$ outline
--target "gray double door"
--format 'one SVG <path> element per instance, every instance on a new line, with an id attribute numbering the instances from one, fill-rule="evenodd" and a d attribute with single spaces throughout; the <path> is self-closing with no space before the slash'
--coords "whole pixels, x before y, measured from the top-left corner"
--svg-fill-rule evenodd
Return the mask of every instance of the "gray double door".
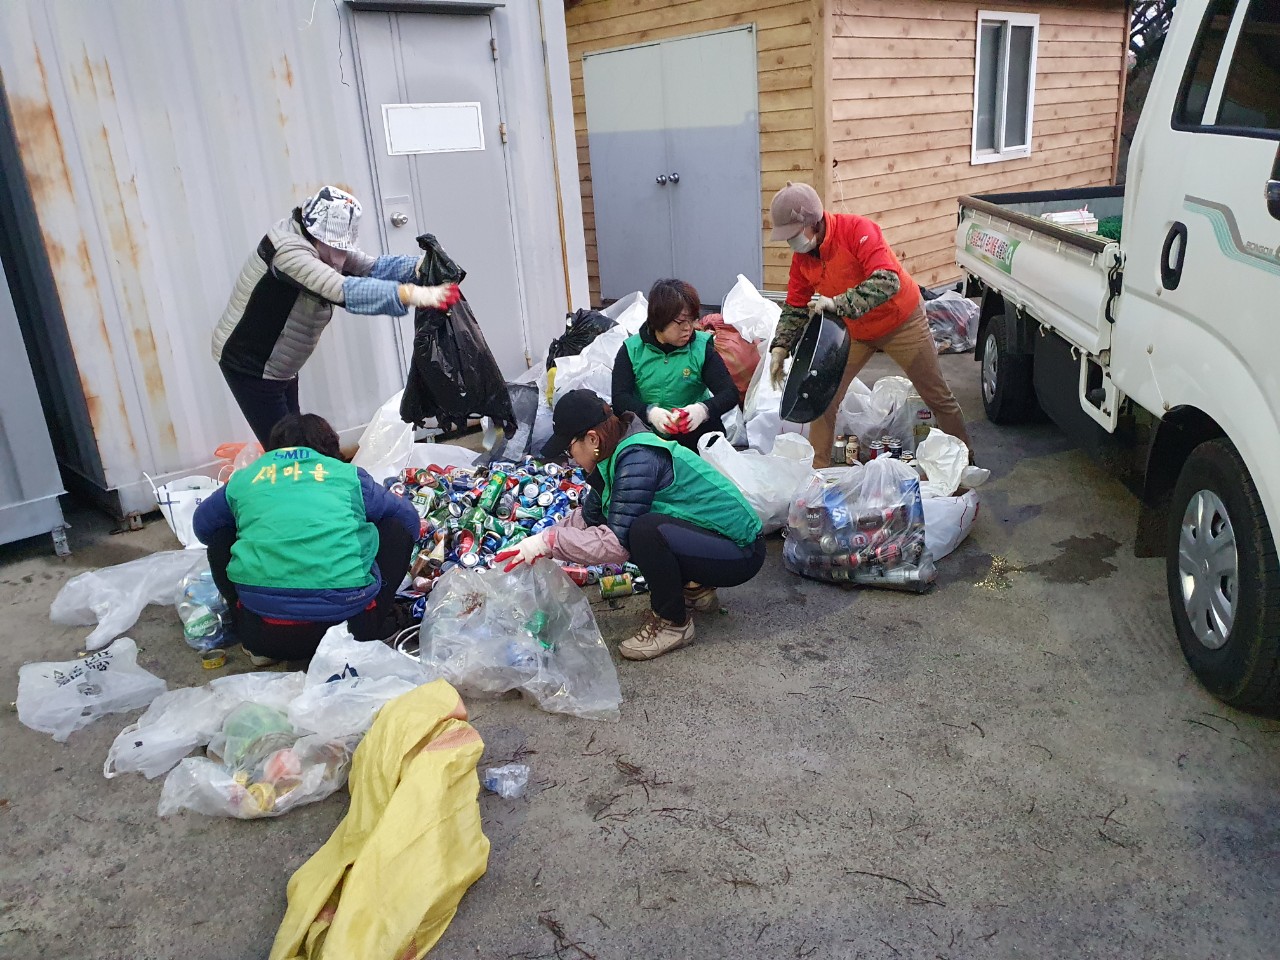
<path id="1" fill-rule="evenodd" d="M 762 229 L 756 50 L 754 30 L 750 27 L 585 55 L 583 70 L 601 296 L 608 301 L 638 290 L 646 291 L 657 278 L 676 276 L 695 285 L 705 303 L 718 304 L 742 273 L 760 287 L 762 278 Z"/>
<path id="2" fill-rule="evenodd" d="M 499 63 L 490 16 L 486 14 L 448 15 L 425 13 L 356 12 L 355 27 L 362 86 L 379 196 L 377 202 L 382 232 L 392 253 L 416 252 L 415 237 L 422 233 L 434 233 L 447 253 L 468 273 L 463 288 L 498 363 L 508 378 L 527 368 L 528 330 L 524 311 L 498 69 Z"/>

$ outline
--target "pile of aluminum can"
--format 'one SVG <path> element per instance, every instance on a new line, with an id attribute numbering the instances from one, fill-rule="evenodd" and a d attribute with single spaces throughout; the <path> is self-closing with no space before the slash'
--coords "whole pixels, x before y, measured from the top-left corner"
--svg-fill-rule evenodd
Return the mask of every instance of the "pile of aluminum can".
<path id="1" fill-rule="evenodd" d="M 584 494 L 585 479 L 581 471 L 527 458 L 519 463 L 496 462 L 488 466 L 406 468 L 399 476 L 383 481 L 390 491 L 411 500 L 421 519 L 420 535 L 410 562 L 410 592 L 421 596 L 427 594 L 439 576 L 456 566 L 470 569 L 491 567 L 497 553 L 554 525 L 568 515 Z"/>
<path id="2" fill-rule="evenodd" d="M 900 501 L 888 507 L 870 507 L 848 496 L 838 485 L 813 484 L 793 504 L 783 556 L 785 566 L 792 572 L 813 579 L 924 592 L 936 577 L 934 565 L 925 548 L 925 531 L 918 479 L 902 479 Z"/>

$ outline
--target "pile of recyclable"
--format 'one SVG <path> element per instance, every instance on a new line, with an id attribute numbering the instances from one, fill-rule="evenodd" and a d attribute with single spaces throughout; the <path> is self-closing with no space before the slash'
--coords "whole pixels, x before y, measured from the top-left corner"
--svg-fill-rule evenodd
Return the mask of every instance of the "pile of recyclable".
<path id="1" fill-rule="evenodd" d="M 924 593 L 936 579 L 935 563 L 925 547 L 925 527 L 918 475 L 912 467 L 886 455 L 844 472 L 837 481 L 816 474 L 798 493 L 791 505 L 783 557 L 787 570 L 811 579 Z"/>
<path id="2" fill-rule="evenodd" d="M 412 502 L 421 519 L 420 535 L 411 560 L 409 592 L 423 598 L 442 574 L 456 567 L 469 570 L 490 568 L 497 553 L 545 530 L 568 516 L 583 494 L 585 480 L 581 471 L 526 458 L 518 463 L 496 462 L 487 466 L 405 468 L 398 477 L 385 481 L 387 488 Z"/>

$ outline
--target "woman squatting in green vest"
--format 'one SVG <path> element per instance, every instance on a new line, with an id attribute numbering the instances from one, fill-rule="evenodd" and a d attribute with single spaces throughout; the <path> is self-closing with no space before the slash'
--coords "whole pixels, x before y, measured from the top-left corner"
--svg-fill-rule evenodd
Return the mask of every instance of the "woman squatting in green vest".
<path id="1" fill-rule="evenodd" d="M 647 319 L 640 332 L 625 340 L 615 359 L 611 386 L 613 406 L 621 413 L 632 412 L 660 436 L 696 451 L 698 439 L 709 432 L 725 432 L 722 417 L 739 404 L 739 393 L 725 364 L 715 348 L 712 333 L 693 331 L 701 311 L 697 290 L 679 279 L 661 279 L 649 291 Z"/>
<path id="2" fill-rule="evenodd" d="M 620 644 L 620 654 L 631 660 L 648 660 L 692 643 L 694 636 L 693 612 L 715 612 L 721 607 L 715 588 L 742 585 L 759 573 L 766 554 L 761 522 L 735 485 L 690 450 L 652 434 L 632 411 L 619 416 L 593 391 L 582 389 L 566 392 L 553 409 L 553 434 L 542 455 L 555 461 L 568 454 L 587 472 L 590 491 L 579 508 L 561 523 L 497 555 L 497 560 L 511 560 L 506 569 L 547 556 L 579 564 L 618 563 L 629 561 L 637 565 L 649 584 L 651 612 L 638 633 Z"/>
<path id="3" fill-rule="evenodd" d="M 395 604 L 395 594 L 408 568 L 411 551 L 421 523 L 412 505 L 374 480 L 366 471 L 340 460 L 338 436 L 328 422 L 314 414 L 287 414 L 272 427 L 264 456 L 233 474 L 228 483 L 199 505 L 193 519 L 194 534 L 206 545 L 212 577 L 232 612 L 231 626 L 256 667 L 282 660 L 308 660 L 329 628 L 346 620 L 356 640 L 384 640 L 409 623 L 408 609 Z"/>

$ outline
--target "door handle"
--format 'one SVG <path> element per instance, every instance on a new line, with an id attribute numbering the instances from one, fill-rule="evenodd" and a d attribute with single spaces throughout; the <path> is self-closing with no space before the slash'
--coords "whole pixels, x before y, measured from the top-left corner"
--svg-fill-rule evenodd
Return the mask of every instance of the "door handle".
<path id="1" fill-rule="evenodd" d="M 1270 215 L 1275 219 L 1280 220 L 1280 179 L 1273 179 L 1268 182 L 1265 191 L 1267 206 Z"/>
<path id="2" fill-rule="evenodd" d="M 672 184 L 678 184 L 680 181 L 680 175 L 676 172 L 672 172 L 669 179 Z"/>
<path id="3" fill-rule="evenodd" d="M 665 175 L 659 175 L 656 179 L 656 183 L 661 186 L 662 185 L 666 185 L 668 181 L 668 177 Z"/>
<path id="4" fill-rule="evenodd" d="M 1163 244 L 1160 265 L 1161 281 L 1165 289 L 1176 290 L 1180 283 L 1185 261 L 1189 231 L 1183 222 L 1174 222 Z M 1175 243 L 1177 245 L 1176 262 L 1173 260 Z"/>
<path id="5" fill-rule="evenodd" d="M 393 227 L 404 227 L 408 222 L 408 216 L 400 211 L 391 215 L 390 220 Z"/>

